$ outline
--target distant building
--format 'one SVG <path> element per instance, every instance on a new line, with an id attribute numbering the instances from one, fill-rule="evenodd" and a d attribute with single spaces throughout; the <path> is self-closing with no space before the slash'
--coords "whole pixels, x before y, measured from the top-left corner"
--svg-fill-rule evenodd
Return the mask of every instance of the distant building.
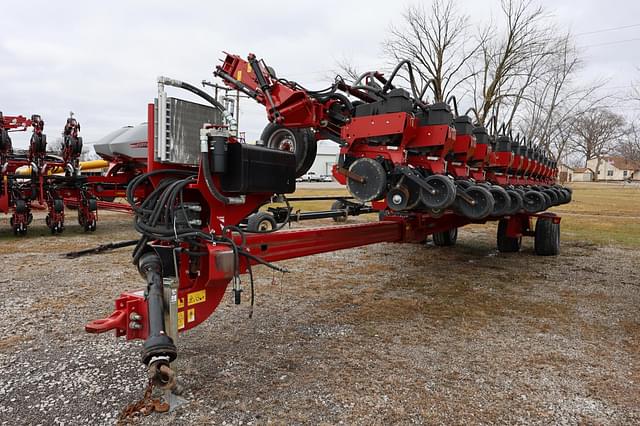
<path id="1" fill-rule="evenodd" d="M 594 180 L 594 175 L 595 175 L 593 170 L 589 168 L 576 168 L 573 170 L 572 177 L 574 182 L 590 182 Z"/>
<path id="2" fill-rule="evenodd" d="M 640 180 L 640 163 L 627 160 L 626 158 L 619 156 L 607 156 L 600 159 L 600 166 L 597 175 L 594 180 L 601 181 L 612 181 L 635 180 Z M 587 161 L 587 167 L 592 170 L 596 170 L 598 161 L 597 159 L 592 159 Z"/>
<path id="3" fill-rule="evenodd" d="M 339 150 L 339 146 L 335 142 L 324 140 L 317 142 L 317 152 L 315 160 L 309 171 L 312 171 L 318 175 L 331 175 L 333 165 L 336 164 Z"/>
<path id="4" fill-rule="evenodd" d="M 574 168 L 571 167 L 565 164 L 561 163 L 559 167 L 559 173 L 558 178 L 560 183 L 565 183 L 574 181 L 573 180 L 573 178 Z"/>

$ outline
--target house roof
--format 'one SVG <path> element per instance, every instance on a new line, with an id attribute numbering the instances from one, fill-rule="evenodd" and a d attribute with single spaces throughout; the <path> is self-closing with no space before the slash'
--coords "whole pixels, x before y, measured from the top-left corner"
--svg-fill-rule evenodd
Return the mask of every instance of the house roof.
<path id="1" fill-rule="evenodd" d="M 561 162 L 560 167 L 563 167 L 569 170 L 575 170 L 575 168 L 563 163 L 562 164 Z"/>
<path id="2" fill-rule="evenodd" d="M 613 164 L 613 166 L 620 170 L 631 170 L 633 171 L 640 170 L 640 163 L 629 160 L 621 156 L 611 156 L 602 158 L 604 161 L 608 161 Z"/>
<path id="3" fill-rule="evenodd" d="M 592 169 L 584 167 L 580 167 L 582 168 L 576 168 L 574 169 L 574 173 L 579 173 L 577 174 L 589 172 L 591 173 L 594 173 Z"/>

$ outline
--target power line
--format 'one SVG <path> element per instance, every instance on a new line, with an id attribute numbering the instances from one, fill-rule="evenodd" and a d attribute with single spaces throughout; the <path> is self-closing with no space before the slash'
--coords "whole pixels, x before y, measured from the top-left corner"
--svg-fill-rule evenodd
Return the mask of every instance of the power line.
<path id="1" fill-rule="evenodd" d="M 634 24 L 622 26 L 613 27 L 597 30 L 579 33 L 575 34 L 575 36 L 579 36 L 593 34 L 601 33 L 606 32 L 629 28 L 640 27 L 640 23 L 636 24 Z"/>
<path id="2" fill-rule="evenodd" d="M 626 39 L 608 42 L 603 43 L 586 45 L 582 46 L 583 47 L 596 47 L 609 45 L 622 43 L 634 41 L 640 41 L 640 38 L 633 38 L 631 39 Z"/>
<path id="3" fill-rule="evenodd" d="M 611 86 L 603 86 L 605 85 L 598 87 L 594 88 L 597 90 L 604 90 L 627 89 L 632 89 L 637 87 L 636 85 L 632 84 L 627 84 L 629 85 Z"/>

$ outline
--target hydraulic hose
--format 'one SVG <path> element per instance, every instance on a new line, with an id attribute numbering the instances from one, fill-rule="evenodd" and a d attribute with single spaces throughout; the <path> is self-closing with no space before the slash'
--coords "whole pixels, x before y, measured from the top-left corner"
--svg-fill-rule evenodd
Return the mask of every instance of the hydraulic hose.
<path id="1" fill-rule="evenodd" d="M 405 59 L 398 63 L 392 72 L 387 82 L 382 89 L 382 92 L 385 93 L 392 87 L 392 82 L 402 66 L 406 64 L 408 69 L 410 82 L 411 84 L 412 93 L 415 99 L 419 101 L 420 99 L 416 89 L 415 79 L 413 73 L 412 65 L 409 60 Z"/>
<path id="2" fill-rule="evenodd" d="M 206 185 L 209 191 L 213 197 L 224 204 L 231 204 L 230 198 L 223 195 L 218 191 L 212 179 L 209 161 L 208 149 L 207 147 L 207 152 L 201 152 L 201 164 L 203 168 L 203 173 Z"/>

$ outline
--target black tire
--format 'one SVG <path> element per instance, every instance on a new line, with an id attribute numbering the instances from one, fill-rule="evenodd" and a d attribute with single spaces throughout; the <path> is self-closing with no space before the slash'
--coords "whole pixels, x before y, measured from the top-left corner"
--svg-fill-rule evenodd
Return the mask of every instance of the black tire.
<path id="1" fill-rule="evenodd" d="M 564 202 L 565 204 L 571 202 L 572 198 L 572 193 L 568 188 L 564 188 L 561 190 L 565 195 L 565 200 Z"/>
<path id="2" fill-rule="evenodd" d="M 420 194 L 420 188 L 417 183 L 409 179 L 406 179 L 403 184 L 394 187 L 390 189 L 386 196 L 387 204 L 393 211 L 413 210 L 419 207 L 421 203 Z"/>
<path id="3" fill-rule="evenodd" d="M 551 207 L 553 204 L 552 205 L 552 200 L 550 195 L 544 192 L 540 191 L 538 191 L 544 198 L 545 202 L 545 206 L 543 210 L 545 210 Z"/>
<path id="4" fill-rule="evenodd" d="M 508 214 L 511 210 L 511 198 L 505 189 L 499 186 L 494 185 L 488 188 L 494 200 L 494 206 L 491 215 L 495 217 L 500 217 Z"/>
<path id="5" fill-rule="evenodd" d="M 260 139 L 264 147 L 292 152 L 295 154 L 296 162 L 295 178 L 299 177 L 305 174 L 311 167 L 316 156 L 317 150 L 317 145 L 314 132 L 310 129 L 291 129 L 275 123 L 269 123 L 262 132 Z"/>
<path id="6" fill-rule="evenodd" d="M 72 146 L 72 151 L 74 155 L 80 155 L 82 152 L 83 145 L 83 141 L 82 137 L 79 137 L 73 141 Z"/>
<path id="7" fill-rule="evenodd" d="M 42 154 L 46 153 L 46 136 L 47 135 L 43 134 L 38 135 L 34 133 L 32 136 L 31 142 L 31 146 L 33 149 L 34 153 Z"/>
<path id="8" fill-rule="evenodd" d="M 464 189 L 466 189 L 473 185 L 473 182 L 467 180 L 463 180 L 461 179 L 455 181 L 456 186 L 459 186 L 463 188 Z"/>
<path id="9" fill-rule="evenodd" d="M 26 213 L 28 209 L 25 201 L 21 199 L 19 199 L 15 201 L 15 209 L 16 213 Z"/>
<path id="10" fill-rule="evenodd" d="M 332 211 L 336 211 L 340 210 L 345 211 L 347 207 L 346 203 L 341 200 L 337 200 L 332 204 L 331 209 Z M 348 217 L 346 214 L 342 216 L 335 216 L 332 218 L 334 222 L 339 223 L 343 223 L 347 221 Z"/>
<path id="11" fill-rule="evenodd" d="M 550 199 L 550 206 L 556 206 L 560 204 L 558 196 L 556 192 L 551 189 L 544 189 L 542 192 L 547 195 Z"/>
<path id="12" fill-rule="evenodd" d="M 95 220 L 90 221 L 92 222 L 86 221 L 84 222 L 83 228 L 85 232 L 93 232 L 96 230 L 97 226 L 97 224 Z"/>
<path id="13" fill-rule="evenodd" d="M 423 188 L 420 191 L 420 199 L 427 209 L 443 210 L 450 206 L 456 199 L 456 187 L 453 181 L 446 176 L 440 175 L 431 175 L 425 179 L 426 183 L 433 187 L 436 192 L 437 193 L 433 194 Z"/>
<path id="14" fill-rule="evenodd" d="M 534 250 L 537 255 L 544 256 L 554 256 L 559 254 L 560 248 L 560 224 L 554 224 L 551 218 L 538 217 L 535 228 Z"/>
<path id="15" fill-rule="evenodd" d="M 269 232 L 275 229 L 277 225 L 275 218 L 271 214 L 264 212 L 259 212 L 253 214 L 248 217 L 247 227 L 247 231 L 252 232 Z"/>
<path id="16" fill-rule="evenodd" d="M 53 208 L 55 212 L 60 213 L 64 210 L 64 204 L 62 199 L 54 199 L 53 204 Z"/>
<path id="17" fill-rule="evenodd" d="M 497 233 L 497 248 L 499 252 L 506 253 L 511 253 L 520 251 L 521 245 L 522 237 L 514 238 L 508 237 L 507 234 L 508 220 L 502 219 L 498 222 Z"/>
<path id="18" fill-rule="evenodd" d="M 463 216 L 473 220 L 479 220 L 485 218 L 491 214 L 494 208 L 494 200 L 491 192 L 484 187 L 476 185 L 474 185 L 463 191 L 474 200 L 475 204 L 473 205 L 469 203 L 460 197 L 457 197 L 454 204 L 454 209 Z"/>
<path id="19" fill-rule="evenodd" d="M 456 244 L 458 233 L 458 227 L 446 231 L 438 232 L 433 234 L 433 241 L 436 246 L 452 246 Z"/>
<path id="20" fill-rule="evenodd" d="M 569 192 L 561 189 L 556 188 L 556 192 L 557 191 L 559 195 L 561 200 L 561 204 L 565 204 L 569 202 L 571 196 Z"/>
<path id="21" fill-rule="evenodd" d="M 508 189 L 507 192 L 510 198 L 510 208 L 506 215 L 512 215 L 516 214 L 523 209 L 523 199 L 518 191 L 512 189 Z"/>
<path id="22" fill-rule="evenodd" d="M 523 207 L 526 212 L 530 213 L 534 213 L 542 211 L 546 209 L 546 200 L 543 194 L 537 191 L 530 190 L 525 193 L 523 199 Z"/>

